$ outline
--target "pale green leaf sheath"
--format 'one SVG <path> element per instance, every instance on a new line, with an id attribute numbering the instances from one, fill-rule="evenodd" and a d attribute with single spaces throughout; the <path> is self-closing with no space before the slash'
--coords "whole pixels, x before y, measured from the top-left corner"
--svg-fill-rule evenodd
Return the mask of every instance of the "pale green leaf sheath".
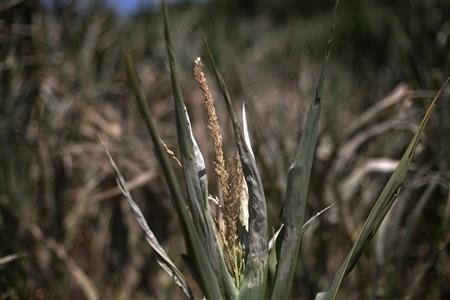
<path id="1" fill-rule="evenodd" d="M 235 140 L 248 189 L 249 199 L 249 241 L 244 279 L 239 291 L 239 298 L 244 299 L 263 299 L 266 297 L 267 285 L 268 263 L 268 236 L 267 209 L 265 197 L 259 172 L 252 152 L 249 146 L 245 141 L 245 136 L 232 105 L 231 99 L 223 79 L 217 68 L 211 52 L 204 36 L 204 43 L 212 66 L 216 81 L 219 87 L 226 104 L 228 112 L 232 122 Z"/>

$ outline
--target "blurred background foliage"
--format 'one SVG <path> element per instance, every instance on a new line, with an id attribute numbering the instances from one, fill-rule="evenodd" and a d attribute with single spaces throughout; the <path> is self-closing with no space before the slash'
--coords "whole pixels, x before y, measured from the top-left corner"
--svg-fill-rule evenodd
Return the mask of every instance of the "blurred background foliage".
<path id="1" fill-rule="evenodd" d="M 182 296 L 169 278 L 159 270 L 155 259 L 115 185 L 113 174 L 98 140 L 99 133 L 107 141 L 151 227 L 167 251 L 187 274 L 178 253 L 184 249 L 177 220 L 146 134 L 126 82 L 120 49 L 121 41 L 126 38 L 132 47 L 140 77 L 164 141 L 177 153 L 169 74 L 166 61 L 158 3 L 149 1 L 133 14 L 125 15 L 100 1 L 47 1 L 45 6 L 37 0 L 2 0 L 0 8 L 0 299 L 78 298 L 96 294 L 104 298 L 173 298 Z M 425 107 L 450 71 L 450 3 L 442 0 L 348 1 L 341 3 L 326 88 L 322 126 L 307 211 L 310 216 L 332 202 L 336 205 L 310 227 L 303 237 L 301 255 L 291 297 L 295 299 L 310 299 L 328 284 L 350 247 L 373 203 L 416 127 Z M 244 1 L 170 1 L 174 44 L 187 104 L 202 151 L 209 158 L 210 190 L 216 194 L 217 188 L 212 175 L 213 152 L 206 128 L 206 116 L 199 91 L 192 76 L 193 58 L 205 55 L 201 43 L 201 31 L 206 34 L 236 103 L 246 101 L 257 163 L 261 169 L 273 228 L 277 228 L 286 176 L 313 92 L 332 19 L 333 1 Z M 400 196 L 362 260 L 344 283 L 340 296 L 344 299 L 450 299 L 449 169 L 450 102 L 447 96 L 441 101 L 417 153 L 414 165 Z M 215 93 L 222 126 L 230 133 L 219 94 Z M 232 153 L 232 143 L 225 137 L 225 147 Z"/>

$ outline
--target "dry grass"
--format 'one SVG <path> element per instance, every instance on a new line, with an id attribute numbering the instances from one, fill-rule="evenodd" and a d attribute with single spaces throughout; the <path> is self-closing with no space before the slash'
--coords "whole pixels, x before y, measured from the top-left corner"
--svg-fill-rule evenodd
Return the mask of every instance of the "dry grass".
<path id="1" fill-rule="evenodd" d="M 7 1 L 9 6 L 0 8 L 0 99 L 1 148 L 0 153 L 0 257 L 13 253 L 27 253 L 23 257 L 2 267 L 0 278 L 0 296 L 6 292 L 14 298 L 64 298 L 69 294 L 81 297 L 82 290 L 71 271 L 57 254 L 20 225 L 24 215 L 39 226 L 44 238 L 55 240 L 95 286 L 99 295 L 109 299 L 123 294 L 127 298 L 176 298 L 181 296 L 165 273 L 158 271 L 152 252 L 144 244 L 140 231 L 133 227 L 127 207 L 121 204 L 111 170 L 97 141 L 98 132 L 104 136 L 149 224 L 170 256 L 174 258 L 184 247 L 166 188 L 131 96 L 120 59 L 119 33 L 126 32 L 135 51 L 139 74 L 158 123 L 158 129 L 169 148 L 175 149 L 174 122 L 169 80 L 161 51 L 163 44 L 159 17 L 152 15 L 137 17 L 124 25 L 104 10 L 97 10 L 80 18 L 68 8 L 56 16 L 50 16 L 27 1 Z M 445 56 L 437 54 L 440 30 L 438 20 L 432 24 L 408 15 L 408 22 L 421 25 L 417 36 L 408 36 L 409 25 L 402 27 L 402 38 L 410 38 L 411 51 L 394 45 L 379 48 L 392 61 L 369 72 L 361 69 L 356 72 L 337 54 L 346 52 L 352 59 L 374 60 L 367 48 L 362 55 L 351 41 L 359 36 L 345 32 L 346 39 L 336 38 L 338 50 L 325 89 L 332 101 L 326 104 L 307 207 L 309 216 L 338 200 L 338 205 L 319 217 L 304 234 L 302 244 L 303 261 L 294 279 L 296 289 L 291 296 L 296 299 L 311 299 L 319 288 L 324 286 L 350 247 L 350 241 L 366 216 L 374 198 L 386 181 L 386 173 L 397 159 L 416 124 L 430 91 L 416 91 L 417 87 L 435 89 L 449 68 Z M 218 54 L 218 59 L 234 99 L 244 99 L 247 105 L 255 155 L 266 189 L 271 223 L 276 226 L 288 168 L 301 130 L 319 64 L 316 57 L 321 52 L 329 15 L 321 11 L 312 17 L 295 15 L 280 23 L 263 13 L 257 17 L 239 16 L 229 20 L 218 14 L 212 19 L 206 7 L 174 12 L 175 41 L 184 81 L 186 103 L 192 112 L 193 126 L 199 134 L 199 145 L 212 145 L 205 125 L 195 82 L 191 77 L 191 58 L 200 53 L 198 28 L 203 26 Z M 401 299 L 407 292 L 399 288 L 414 281 L 411 299 L 448 298 L 449 288 L 442 279 L 450 276 L 448 265 L 448 236 L 449 144 L 443 137 L 448 136 L 449 102 L 447 97 L 431 121 L 431 126 L 419 148 L 408 183 L 369 251 L 378 253 L 366 259 L 367 265 L 354 270 L 342 290 L 342 298 L 361 298 L 373 293 L 382 298 L 391 295 Z M 411 235 L 412 245 L 400 251 L 409 259 L 397 264 L 398 246 L 411 212 L 430 186 L 434 187 L 430 200 L 415 216 L 417 230 Z M 396 72 L 402 69 L 396 62 L 412 58 L 417 62 L 414 71 L 423 81 Z M 234 181 L 240 180 L 228 163 L 225 153 L 234 153 L 227 142 L 222 142 L 224 169 Z M 372 25 L 369 14 L 365 14 L 366 32 L 381 22 L 390 31 L 389 23 L 379 17 Z M 351 26 L 350 10 L 343 2 L 343 22 Z M 204 156 L 216 157 L 215 147 L 205 147 Z M 216 101 L 218 119 L 222 120 L 225 109 Z M 211 194 L 221 184 L 210 176 Z M 423 32 L 427 27 L 434 35 L 427 41 Z M 228 179 L 222 184 L 236 197 Z M 404 79 L 409 87 L 402 86 L 393 90 Z M 223 130 L 223 139 L 228 141 L 229 131 Z M 395 14 L 410 10 L 391 9 Z M 10 213 L 9 208 L 18 211 L 17 217 Z M 390 15 L 392 22 L 404 22 Z M 180 259 L 173 259 L 177 265 L 183 265 Z M 432 11 L 421 9 L 428 16 Z M 372 46 L 372 39 L 363 43 Z"/>

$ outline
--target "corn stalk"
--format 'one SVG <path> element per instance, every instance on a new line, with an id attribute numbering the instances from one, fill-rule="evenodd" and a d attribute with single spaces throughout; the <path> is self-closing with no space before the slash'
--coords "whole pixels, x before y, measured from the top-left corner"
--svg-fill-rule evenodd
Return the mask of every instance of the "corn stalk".
<path id="1" fill-rule="evenodd" d="M 331 48 L 332 34 L 336 25 L 338 0 L 335 5 L 335 17 L 327 45 L 315 95 L 312 101 L 293 163 L 289 169 L 283 210 L 281 218 L 283 225 L 269 241 L 268 232 L 267 205 L 260 175 L 251 146 L 245 113 L 243 108 L 243 124 L 239 121 L 224 80 L 216 65 L 205 35 L 204 44 L 216 82 L 226 106 L 233 130 L 235 143 L 242 172 L 231 172 L 226 176 L 243 176 L 245 183 L 238 197 L 242 208 L 248 215 L 248 226 L 244 231 L 248 242 L 244 243 L 245 258 L 243 274 L 236 269 L 236 265 L 227 265 L 226 256 L 231 248 L 223 246 L 224 241 L 210 206 L 205 163 L 193 133 L 187 109 L 184 102 L 172 46 L 168 12 L 165 2 L 161 4 L 164 23 L 164 34 L 172 84 L 178 142 L 186 191 L 185 195 L 172 167 L 166 149 L 159 136 L 135 69 L 130 48 L 124 42 L 123 51 L 129 82 L 153 143 L 156 155 L 171 192 L 174 207 L 179 217 L 188 253 L 187 262 L 193 275 L 207 299 L 287 299 L 296 268 L 302 234 L 310 221 L 304 222 L 305 210 L 311 173 L 318 137 L 321 106 L 323 101 L 323 90 Z M 335 299 L 343 280 L 355 265 L 394 202 L 403 183 L 416 148 L 438 99 L 449 80 L 448 78 L 428 109 L 418 129 L 398 165 L 375 204 L 351 250 L 327 290 L 317 294 L 316 299 Z M 115 171 L 119 187 L 126 198 L 149 243 L 156 252 L 161 265 L 181 288 L 187 300 L 193 298 L 191 289 L 181 273 L 166 254 L 146 223 L 111 155 L 106 152 Z M 211 97 L 202 72 L 199 81 L 206 98 Z M 226 173 L 223 152 L 219 160 L 222 173 Z M 221 142 L 215 141 L 216 153 L 220 153 Z M 214 130 L 217 138 L 218 122 Z M 209 110 L 214 111 L 211 100 Z M 243 182 L 241 177 L 234 182 Z M 225 176 L 222 185 L 227 182 Z"/>

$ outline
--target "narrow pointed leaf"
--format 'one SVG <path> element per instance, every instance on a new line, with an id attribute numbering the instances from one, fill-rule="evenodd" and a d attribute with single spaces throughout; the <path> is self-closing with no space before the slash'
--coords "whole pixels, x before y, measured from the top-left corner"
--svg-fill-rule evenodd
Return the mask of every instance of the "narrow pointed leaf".
<path id="1" fill-rule="evenodd" d="M 249 227 L 249 215 L 248 198 L 249 200 L 248 188 L 247 184 L 245 180 L 245 176 L 243 174 L 243 187 L 240 206 L 241 208 L 242 219 L 243 225 L 246 231 L 246 233 L 248 233 Z M 247 121 L 246 115 L 245 104 L 243 104 L 242 111 L 242 117 L 243 127 L 244 139 L 250 151 L 252 156 L 254 157 L 253 151 L 251 146 L 250 137 L 248 130 Z M 248 240 L 248 236 L 245 236 L 244 240 L 246 241 Z M 249 245 L 245 245 L 246 247 Z"/>
<path id="2" fill-rule="evenodd" d="M 243 128 L 244 140 L 247 145 L 252 156 L 254 157 L 254 155 L 251 144 L 250 137 L 248 129 L 246 113 L 245 104 L 243 104 L 242 109 L 242 118 Z"/>
<path id="3" fill-rule="evenodd" d="M 332 35 L 336 22 L 335 18 L 331 31 L 331 35 L 328 41 L 315 95 L 308 113 L 303 133 L 300 140 L 294 162 L 289 170 L 286 190 L 286 194 L 282 216 L 282 221 L 285 225 L 282 231 L 281 241 L 279 242 L 278 261 L 277 269 L 271 299 L 284 299 L 288 298 L 291 285 L 296 267 L 299 252 L 307 198 L 311 172 L 319 131 L 319 120 L 321 108 L 322 92 L 323 86 L 326 76 L 328 62 L 331 50 Z M 336 0 L 335 9 L 335 14 L 339 3 L 340 2 Z"/>
<path id="4" fill-rule="evenodd" d="M 208 257 L 208 253 L 204 245 L 204 240 L 198 233 L 188 210 L 187 210 L 183 195 L 178 181 L 176 177 L 168 156 L 160 142 L 160 138 L 156 131 L 153 118 L 147 105 L 145 97 L 138 79 L 129 47 L 126 43 L 123 48 L 123 53 L 126 65 L 127 73 L 130 84 L 136 96 L 136 100 L 150 135 L 155 148 L 155 153 L 160 164 L 172 195 L 174 207 L 179 217 L 189 253 L 194 261 L 200 275 L 202 281 L 200 284 L 204 289 L 206 296 L 211 299 L 216 299 L 221 297 L 220 289 L 214 272 L 209 261 L 204 257 Z"/>
<path id="5" fill-rule="evenodd" d="M 314 151 L 318 134 L 318 122 L 319 118 L 320 104 L 311 108 L 306 127 L 302 137 L 300 145 L 299 149 L 304 149 L 289 170 L 286 196 L 282 216 L 282 221 L 285 225 L 282 231 L 282 238 L 280 242 L 280 246 L 277 269 L 274 286 L 272 294 L 272 299 L 287 299 L 296 266 L 299 250 L 302 227 L 305 211 L 309 181 L 312 164 L 314 157 Z"/>
<path id="6" fill-rule="evenodd" d="M 189 115 L 185 106 L 183 102 L 183 107 L 186 114 L 185 119 L 186 120 L 189 133 L 192 144 L 193 153 L 195 158 L 195 164 L 197 172 L 197 176 L 199 180 L 201 190 L 203 194 L 204 200 L 207 204 L 206 198 L 204 198 L 208 195 L 207 188 L 207 180 L 206 167 L 204 159 L 197 142 L 193 133 L 193 132 L 190 120 Z"/>
<path id="7" fill-rule="evenodd" d="M 268 235 L 267 212 L 266 202 L 259 172 L 251 150 L 244 139 L 244 135 L 231 102 L 231 99 L 223 79 L 216 66 L 207 42 L 204 36 L 204 42 L 215 76 L 218 85 L 225 101 L 229 115 L 231 119 L 233 127 L 235 139 L 249 193 L 249 246 L 246 263 L 244 279 L 239 292 L 239 297 L 245 299 L 264 299 L 266 292 L 267 284 L 268 256 Z"/>
<path id="8" fill-rule="evenodd" d="M 163 5 L 164 28 L 164 32 L 166 43 L 166 47 L 169 63 L 176 117 L 176 122 L 178 142 L 180 150 L 182 163 L 188 192 L 189 204 L 197 230 L 204 238 L 207 232 L 203 211 L 204 201 L 199 178 L 198 171 L 196 154 L 194 150 L 194 140 L 186 106 L 185 106 L 179 81 L 172 47 L 168 22 L 168 15 L 166 5 Z"/>
<path id="9" fill-rule="evenodd" d="M 182 160 L 183 167 L 188 193 L 189 203 L 196 228 L 200 236 L 205 242 L 206 256 L 202 257 L 205 262 L 209 262 L 210 267 L 214 273 L 208 275 L 201 269 L 200 274 L 204 273 L 205 277 L 203 279 L 207 281 L 204 289 L 209 289 L 216 294 L 227 295 L 231 297 L 235 293 L 231 278 L 226 268 L 222 253 L 216 238 L 215 226 L 212 220 L 207 200 L 206 181 L 206 172 L 204 165 L 203 158 L 193 135 L 186 107 L 184 103 L 171 42 L 170 28 L 169 27 L 167 6 L 163 2 L 162 9 L 164 24 L 164 33 L 171 76 L 176 116 L 178 141 Z"/>
<path id="10" fill-rule="evenodd" d="M 434 109 L 437 101 L 450 78 L 450 76 L 436 95 L 425 114 L 417 130 L 394 172 L 391 176 L 373 207 L 357 239 L 350 252 L 340 267 L 328 289 L 324 292 L 317 294 L 316 299 L 335 299 L 341 284 L 345 276 L 351 271 L 367 245 L 371 240 L 397 197 L 405 178 L 416 148 Z"/>
<path id="11" fill-rule="evenodd" d="M 187 283 L 182 274 L 175 265 L 162 247 L 149 227 L 139 207 L 133 199 L 129 190 L 121 173 L 107 148 L 105 144 L 103 143 L 106 154 L 115 173 L 115 176 L 118 187 L 123 195 L 127 200 L 136 220 L 143 231 L 145 235 L 146 240 L 156 253 L 158 262 L 161 266 L 180 288 L 181 288 L 187 299 L 193 299 L 192 293 Z"/>
<path id="12" fill-rule="evenodd" d="M 318 212 L 302 225 L 302 233 L 306 231 L 309 227 L 317 218 L 328 210 L 335 205 L 333 204 L 330 205 Z"/>
<path id="13" fill-rule="evenodd" d="M 278 262 L 276 252 L 276 245 L 277 239 L 281 231 L 285 224 L 281 224 L 280 228 L 274 233 L 272 237 L 269 241 L 269 246 L 268 244 L 269 249 L 268 270 L 268 291 L 270 295 L 272 293 L 272 289 L 274 282 L 276 273 L 276 269 Z"/>

